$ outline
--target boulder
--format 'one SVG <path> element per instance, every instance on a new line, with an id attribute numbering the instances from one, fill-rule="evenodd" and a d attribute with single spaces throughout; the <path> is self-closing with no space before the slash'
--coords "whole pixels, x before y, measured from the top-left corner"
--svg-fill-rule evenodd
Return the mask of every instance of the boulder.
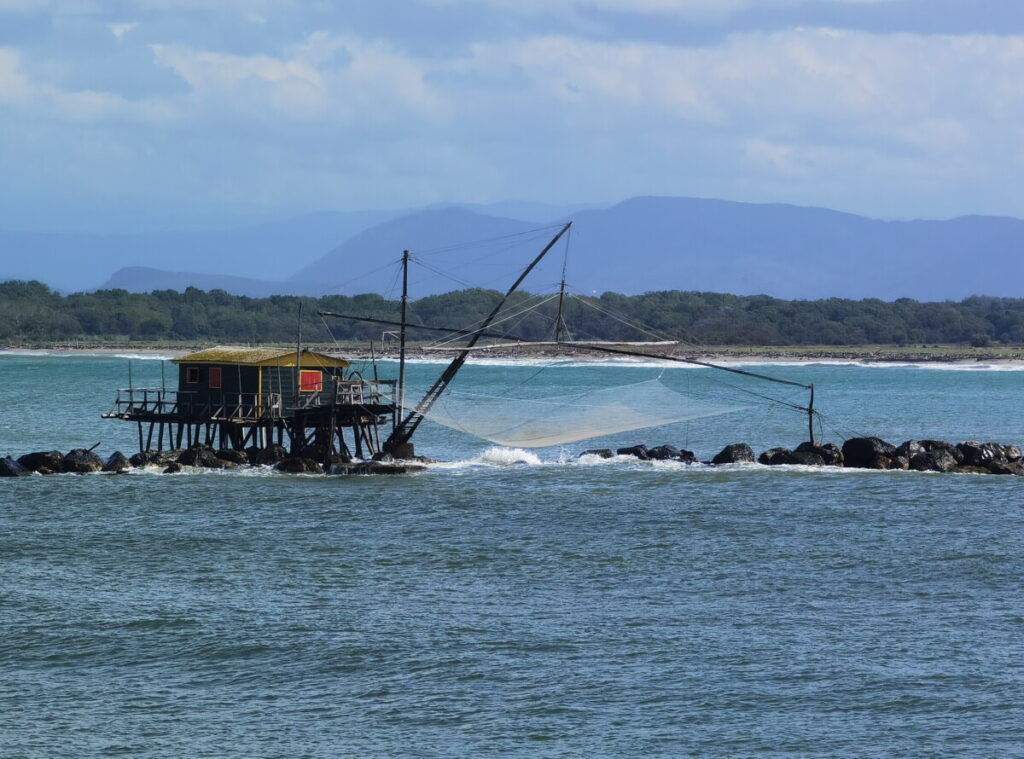
<path id="1" fill-rule="evenodd" d="M 826 466 L 826 460 L 821 454 L 815 451 L 805 450 L 797 450 L 792 453 L 790 459 L 790 463 L 794 465 L 821 467 Z"/>
<path id="2" fill-rule="evenodd" d="M 680 449 L 676 458 L 683 463 L 692 464 L 697 462 L 696 454 L 692 451 L 685 449 Z"/>
<path id="3" fill-rule="evenodd" d="M 218 459 L 224 462 L 230 462 L 240 466 L 249 462 L 248 452 L 225 448 L 217 449 L 215 454 Z"/>
<path id="4" fill-rule="evenodd" d="M 926 450 L 918 453 L 911 457 L 909 463 L 909 469 L 916 471 L 925 471 L 948 472 L 955 470 L 960 464 L 947 449 L 937 447 L 932 450 Z"/>
<path id="5" fill-rule="evenodd" d="M 956 461 L 958 465 L 964 463 L 964 455 L 956 446 L 944 441 L 936 440 L 921 440 L 919 442 L 928 453 L 938 452 L 950 456 Z"/>
<path id="6" fill-rule="evenodd" d="M 18 477 L 31 475 L 31 471 L 16 460 L 9 456 L 0 459 L 0 477 Z"/>
<path id="7" fill-rule="evenodd" d="M 823 466 L 843 466 L 843 455 L 839 447 L 831 443 L 821 444 L 821 445 L 810 442 L 802 442 L 795 450 L 794 454 L 813 454 L 820 458 Z"/>
<path id="8" fill-rule="evenodd" d="M 166 466 L 172 463 L 176 463 L 177 459 L 185 452 L 179 449 L 170 449 L 166 450 L 156 451 L 151 450 L 134 454 L 128 459 L 132 466 L 137 467 L 141 467 L 149 465 L 160 466 Z"/>
<path id="9" fill-rule="evenodd" d="M 953 472 L 960 474 L 989 474 L 993 473 L 988 469 L 989 468 L 969 465 L 960 465 Z"/>
<path id="10" fill-rule="evenodd" d="M 170 462 L 163 471 L 164 474 L 170 474 L 179 473 L 183 471 L 183 466 L 176 462 Z"/>
<path id="11" fill-rule="evenodd" d="M 632 456 L 641 460 L 649 460 L 650 456 L 647 447 L 644 445 L 638 445 L 630 447 L 618 448 L 616 454 L 622 456 Z"/>
<path id="12" fill-rule="evenodd" d="M 611 449 L 604 448 L 606 449 L 590 449 L 583 452 L 579 455 L 580 458 L 587 456 L 595 456 L 604 459 L 611 459 L 614 455 Z"/>
<path id="13" fill-rule="evenodd" d="M 852 438 L 844 442 L 841 450 L 845 467 L 873 469 L 889 469 L 896 454 L 896 447 L 876 437 L 869 437 L 865 438 Z"/>
<path id="14" fill-rule="evenodd" d="M 39 472 L 44 469 L 46 473 L 53 473 L 63 471 L 63 462 L 64 456 L 62 452 L 54 450 L 46 452 L 35 452 L 26 454 L 18 458 L 18 463 L 31 472 Z"/>
<path id="15" fill-rule="evenodd" d="M 987 467 L 994 462 L 1009 463 L 1021 460 L 1021 449 L 1017 446 L 1008 446 L 993 442 L 985 443 L 974 441 L 965 441 L 956 446 L 962 457 L 964 466 Z"/>
<path id="16" fill-rule="evenodd" d="M 990 473 L 1001 475 L 1016 475 L 1020 476 L 1024 475 L 1024 462 L 1019 460 L 1011 462 L 994 461 L 989 464 L 987 468 Z"/>
<path id="17" fill-rule="evenodd" d="M 735 463 L 753 463 L 755 459 L 753 451 L 750 446 L 744 443 L 726 445 L 713 459 L 711 463 L 715 465 Z"/>
<path id="18" fill-rule="evenodd" d="M 131 468 L 130 461 L 119 451 L 112 454 L 103 465 L 102 472 L 112 472 L 117 473 L 125 471 Z"/>
<path id="19" fill-rule="evenodd" d="M 257 465 L 267 466 L 268 465 L 272 466 L 279 463 L 288 457 L 287 450 L 282 446 L 277 444 L 273 444 L 263 449 L 259 450 L 254 458 L 250 456 L 250 461 Z"/>
<path id="20" fill-rule="evenodd" d="M 177 459 L 177 463 L 186 466 L 193 466 L 211 468 L 223 468 L 224 462 L 219 459 L 212 449 L 202 446 L 193 446 L 193 447 L 181 453 Z"/>
<path id="21" fill-rule="evenodd" d="M 276 470 L 287 473 L 299 474 L 310 473 L 323 473 L 323 469 L 320 463 L 311 459 L 300 457 L 288 457 L 279 462 L 275 467 Z"/>
<path id="22" fill-rule="evenodd" d="M 679 458 L 680 450 L 674 446 L 670 445 L 662 445 L 650 449 L 646 451 L 648 458 L 652 460 L 675 460 Z"/>
<path id="23" fill-rule="evenodd" d="M 758 463 L 769 466 L 787 465 L 792 463 L 793 452 L 789 449 L 782 447 L 776 447 L 763 452 L 757 459 Z"/>
<path id="24" fill-rule="evenodd" d="M 66 454 L 63 460 L 62 471 L 69 473 L 76 473 L 80 474 L 96 472 L 100 471 L 103 466 L 103 462 L 98 455 L 87 449 L 73 449 Z"/>

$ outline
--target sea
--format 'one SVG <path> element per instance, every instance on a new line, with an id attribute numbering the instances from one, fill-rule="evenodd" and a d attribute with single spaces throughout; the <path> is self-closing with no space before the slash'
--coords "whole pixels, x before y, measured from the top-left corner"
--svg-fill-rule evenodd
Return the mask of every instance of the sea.
<path id="1" fill-rule="evenodd" d="M 1024 757 L 1024 477 L 748 466 L 718 467 L 578 456 L 588 448 L 673 444 L 708 460 L 727 443 L 794 447 L 807 437 L 806 391 L 709 369 L 638 363 L 492 360 L 467 365 L 456 384 L 484 395 L 564 396 L 568 389 L 629 387 L 655 378 L 678 394 L 726 405 L 728 412 L 541 449 L 504 448 L 426 420 L 415 436 L 417 452 L 439 461 L 420 473 L 394 477 L 284 475 L 265 470 L 37 476 L 0 480 L 0 757 L 212 757 Z M 850 436 L 1024 443 L 1021 365 L 775 364 L 736 367 L 816 386 L 816 437 L 838 443 Z M 94 446 L 104 455 L 138 449 L 134 426 L 101 418 L 131 374 L 133 387 L 171 385 L 175 367 L 159 357 L 0 353 L 0 455 Z M 410 367 L 411 399 L 439 373 L 441 363 L 417 362 Z M 379 376 L 393 376 L 395 365 L 382 362 Z"/>

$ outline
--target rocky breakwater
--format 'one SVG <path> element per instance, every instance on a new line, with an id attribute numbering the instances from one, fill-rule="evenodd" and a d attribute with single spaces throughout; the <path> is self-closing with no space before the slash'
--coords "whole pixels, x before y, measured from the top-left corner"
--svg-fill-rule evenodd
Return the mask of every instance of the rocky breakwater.
<path id="1" fill-rule="evenodd" d="M 896 445 L 875 437 L 850 438 L 840 447 L 831 443 L 804 442 L 794 449 L 779 447 L 768 449 L 757 456 L 749 445 L 741 443 L 727 445 L 709 461 L 699 461 L 693 452 L 665 445 L 652 448 L 642 445 L 619 448 L 614 452 L 610 449 L 591 449 L 579 455 L 601 457 L 628 456 L 643 460 L 670 460 L 707 466 L 757 463 L 768 466 L 793 465 L 817 467 L 839 467 L 884 470 L 904 470 L 979 474 L 1024 475 L 1024 458 L 1020 447 L 991 442 L 968 441 L 955 444 L 937 440 L 910 440 Z"/>
<path id="2" fill-rule="evenodd" d="M 165 474 L 173 474 L 197 469 L 216 470 L 228 470 L 243 467 L 270 467 L 283 473 L 298 474 L 324 474 L 323 453 L 314 449 L 303 450 L 297 455 L 291 455 L 284 447 L 277 445 L 246 450 L 218 449 L 198 445 L 190 448 L 140 452 L 128 457 L 117 451 L 104 460 L 91 449 L 75 449 L 66 453 L 57 450 L 28 453 L 16 459 L 10 456 L 0 458 L 0 477 L 14 477 L 68 473 L 83 474 L 99 472 L 106 473 L 121 473 L 140 468 L 154 468 Z M 333 455 L 327 468 L 328 474 L 396 474 L 420 471 L 427 460 L 419 457 L 413 462 L 389 460 L 380 462 L 364 462 L 354 461 Z"/>

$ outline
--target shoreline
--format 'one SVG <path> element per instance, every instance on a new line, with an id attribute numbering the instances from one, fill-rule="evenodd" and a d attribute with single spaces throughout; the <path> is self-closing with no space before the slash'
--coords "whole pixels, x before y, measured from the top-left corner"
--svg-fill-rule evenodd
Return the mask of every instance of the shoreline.
<path id="1" fill-rule="evenodd" d="M 977 348 L 949 345 L 917 346 L 867 346 L 705 346 L 678 351 L 678 356 L 701 361 L 730 364 L 807 364 L 820 363 L 869 364 L 981 364 L 1024 365 L 1024 347 L 1004 348 Z M 176 358 L 207 346 L 98 345 L 2 346 L 0 355 L 77 355 L 158 357 Z M 513 363 L 535 363 L 540 360 L 598 363 L 645 363 L 658 362 L 656 358 L 604 355 L 573 349 L 554 350 L 549 347 L 527 351 L 506 348 L 475 351 L 472 358 Z M 309 349 L 325 353 L 340 354 L 355 361 L 369 361 L 372 357 L 365 344 L 353 345 L 308 345 Z M 454 357 L 458 351 L 435 351 L 412 345 L 407 351 L 407 358 L 414 361 L 441 363 Z M 398 361 L 397 349 L 374 354 L 376 359 L 384 361 Z"/>

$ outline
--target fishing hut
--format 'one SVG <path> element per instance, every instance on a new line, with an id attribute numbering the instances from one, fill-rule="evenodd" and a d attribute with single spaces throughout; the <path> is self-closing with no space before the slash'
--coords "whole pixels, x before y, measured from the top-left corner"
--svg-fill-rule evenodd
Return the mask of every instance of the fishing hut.
<path id="1" fill-rule="evenodd" d="M 396 424 L 395 380 L 366 380 L 340 357 L 305 349 L 230 347 L 219 346 L 199 351 L 171 360 L 178 368 L 177 389 L 130 387 L 119 390 L 112 410 L 102 416 L 137 423 L 140 451 L 188 447 L 199 444 L 235 450 L 264 449 L 276 444 L 287 448 L 292 455 L 316 453 L 317 457 L 335 454 L 349 458 L 371 457 L 381 449 L 380 427 Z"/>

